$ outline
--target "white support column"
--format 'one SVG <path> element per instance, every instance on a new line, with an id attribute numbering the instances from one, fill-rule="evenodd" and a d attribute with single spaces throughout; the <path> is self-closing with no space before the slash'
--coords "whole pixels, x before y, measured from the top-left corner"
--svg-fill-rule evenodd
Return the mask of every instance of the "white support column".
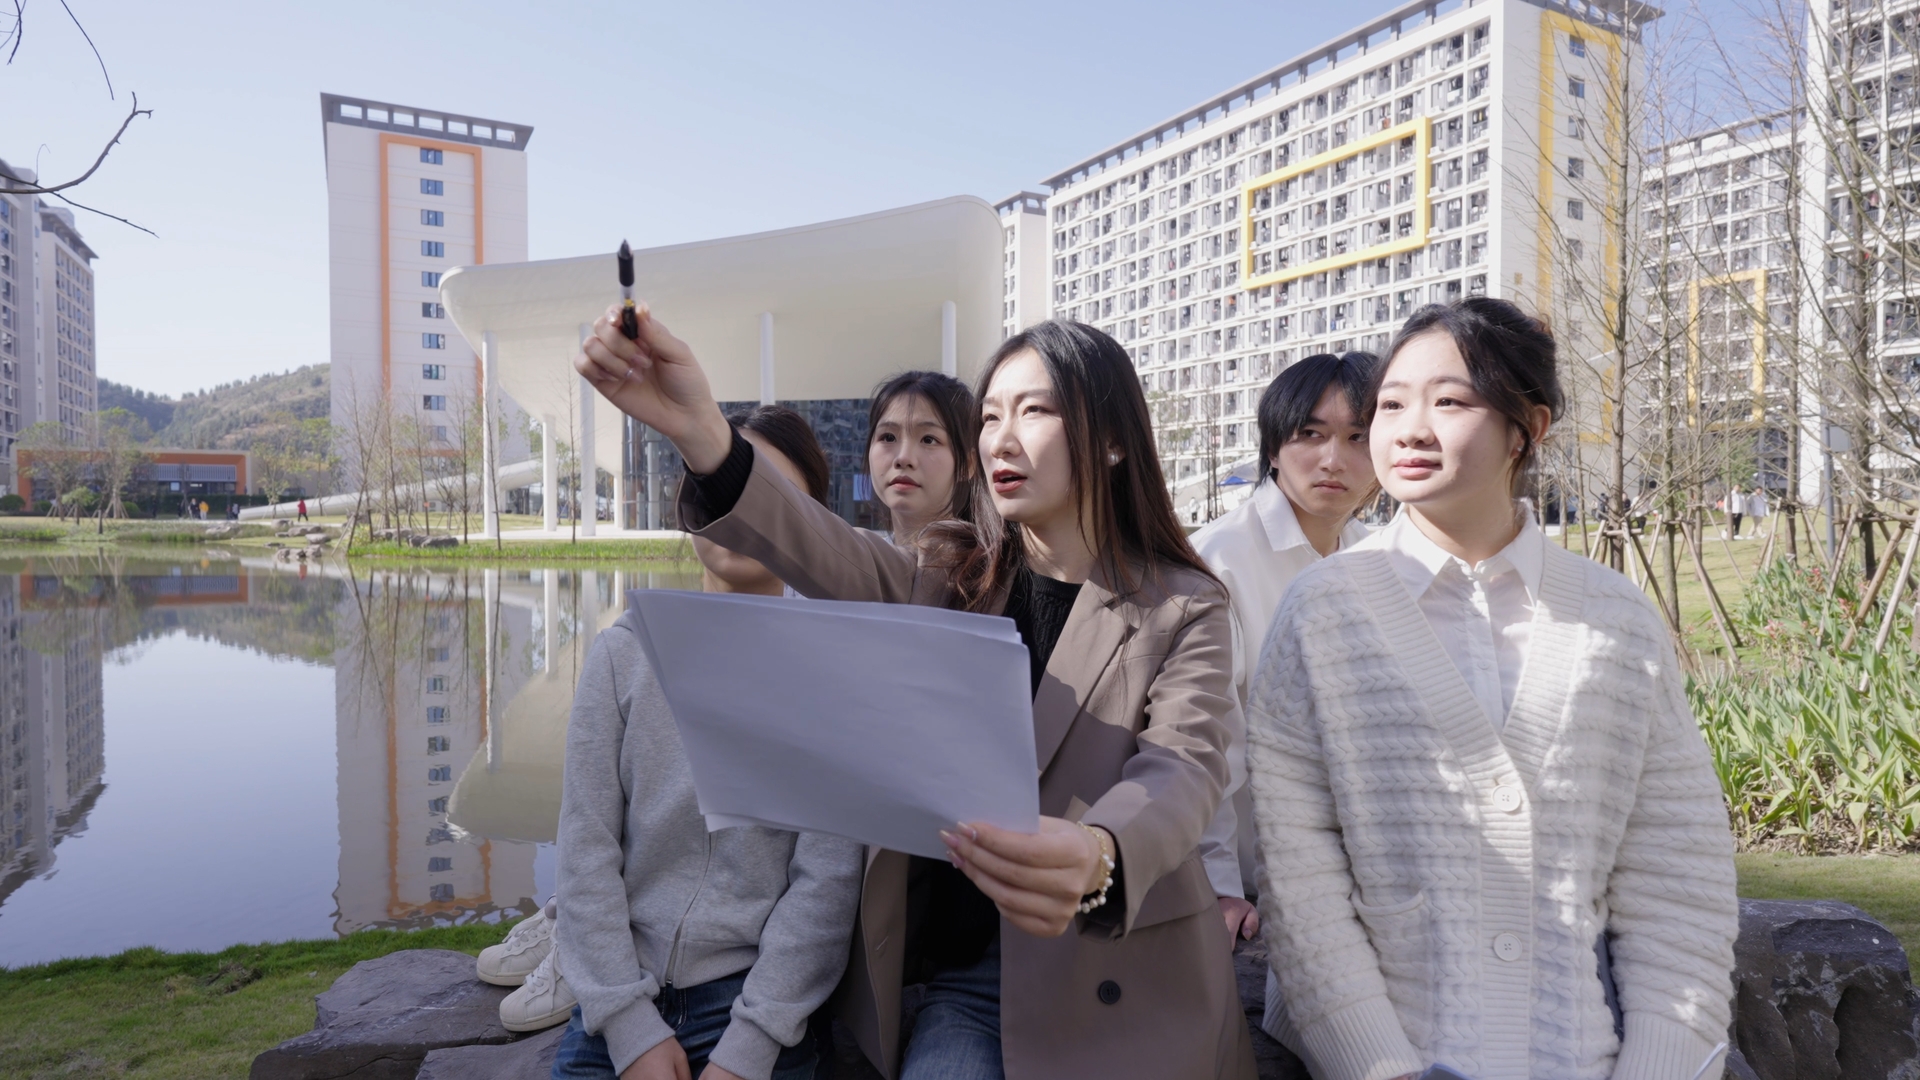
<path id="1" fill-rule="evenodd" d="M 557 656 L 559 617 L 559 570 L 550 567 L 542 571 L 543 583 L 542 609 L 544 638 L 544 655 L 543 670 L 550 675 L 558 668 Z"/>
<path id="2" fill-rule="evenodd" d="M 611 520 L 611 527 L 617 530 L 625 529 L 625 509 L 628 498 L 628 485 L 625 467 L 625 455 L 623 454 L 617 466 L 611 470 L 613 496 Z"/>
<path id="3" fill-rule="evenodd" d="M 598 621 L 600 617 L 600 576 L 598 570 L 587 570 L 580 574 L 579 626 L 574 639 L 584 660 L 585 643 L 589 643 L 598 632 Z"/>
<path id="4" fill-rule="evenodd" d="M 482 446 L 481 481 L 483 502 L 482 538 L 493 539 L 499 536 L 498 479 L 499 453 L 496 436 L 497 412 L 495 388 L 497 384 L 497 346 L 493 332 L 487 331 L 482 334 L 482 371 L 481 404 Z"/>
<path id="5" fill-rule="evenodd" d="M 645 529 L 658 530 L 661 526 L 660 514 L 662 503 L 660 488 L 662 483 L 658 449 L 658 437 L 651 435 L 650 429 L 641 429 L 647 438 L 644 446 L 647 490 L 647 506 L 643 521 Z"/>
<path id="6" fill-rule="evenodd" d="M 580 400 L 579 446 L 577 450 L 577 457 L 580 473 L 578 500 L 580 535 L 586 537 L 597 536 L 597 478 L 595 418 L 598 394 L 584 377 L 576 377 L 578 395 Z M 582 346 L 591 331 L 591 326 L 581 323 L 578 328 Z"/>
<path id="7" fill-rule="evenodd" d="M 490 567 L 483 570 L 483 620 L 484 630 L 483 657 L 484 663 L 482 692 L 485 703 L 486 764 L 490 771 L 494 768 L 500 741 L 499 725 L 496 720 L 500 710 L 495 698 L 497 662 L 496 645 L 500 582 L 499 569 Z"/>
<path id="8" fill-rule="evenodd" d="M 554 417 L 546 416 L 541 421 L 542 441 L 542 527 L 548 534 L 558 530 L 558 487 L 556 439 L 557 433 Z"/>
<path id="9" fill-rule="evenodd" d="M 764 312 L 759 316 L 760 338 L 760 404 L 771 404 L 775 402 L 775 377 L 773 337 L 773 315 L 769 312 Z"/>
<path id="10" fill-rule="evenodd" d="M 942 303 L 941 318 L 941 372 L 951 377 L 957 376 L 957 307 L 954 301 L 946 301 Z"/>

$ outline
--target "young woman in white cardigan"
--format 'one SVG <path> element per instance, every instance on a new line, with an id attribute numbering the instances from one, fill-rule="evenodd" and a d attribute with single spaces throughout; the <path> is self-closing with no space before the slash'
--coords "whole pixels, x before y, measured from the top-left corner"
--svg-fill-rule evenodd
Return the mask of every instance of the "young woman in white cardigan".
<path id="1" fill-rule="evenodd" d="M 1367 430 L 1361 418 L 1378 360 L 1370 353 L 1310 355 L 1287 367 L 1262 393 L 1256 411 L 1262 476 L 1247 501 L 1193 534 L 1192 545 L 1228 589 L 1233 632 L 1234 684 L 1244 710 L 1248 683 L 1274 612 L 1296 573 L 1320 558 L 1365 539 L 1369 532 L 1353 515 L 1378 489 L 1366 443 Z M 1201 854 L 1232 938 L 1252 938 L 1259 933 L 1259 914 L 1246 898 L 1254 864 L 1252 810 L 1245 782 L 1244 724 L 1234 731 L 1229 753 L 1232 775 L 1215 817 L 1202 837 Z"/>
<path id="2" fill-rule="evenodd" d="M 1727 813 L 1663 622 L 1626 577 L 1548 542 L 1514 491 L 1562 403 L 1550 331 L 1506 301 L 1476 298 L 1417 312 L 1395 339 L 1377 383 L 1368 441 L 1382 486 L 1406 508 L 1384 531 L 1302 572 L 1279 607 L 1249 693 L 1250 771 L 1262 857 L 1261 911 L 1284 1006 L 1277 1027 L 1320 1080 L 1390 1080 L 1440 1063 L 1476 1080 L 1689 1080 L 1711 1075 L 1727 1033 L 1737 906 Z M 1607 945 L 1624 1030 L 1610 1010 L 1596 945 Z"/>

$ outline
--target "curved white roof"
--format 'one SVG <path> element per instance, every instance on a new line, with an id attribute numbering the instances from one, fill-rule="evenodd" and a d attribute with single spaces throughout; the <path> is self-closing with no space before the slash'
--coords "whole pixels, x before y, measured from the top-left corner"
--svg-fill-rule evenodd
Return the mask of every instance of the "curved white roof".
<path id="1" fill-rule="evenodd" d="M 784 400 L 864 398 L 878 381 L 897 370 L 941 367 L 943 304 L 956 304 L 957 375 L 968 381 L 1001 339 L 1002 239 L 999 218 L 985 200 L 962 196 L 851 218 L 771 232 L 634 251 L 636 292 L 672 332 L 692 344 L 722 401 L 760 399 L 760 315 L 771 313 L 775 397 Z M 615 257 L 610 253 L 568 259 L 462 267 L 446 274 L 440 290 L 450 317 L 477 353 L 487 332 L 496 338 L 500 387 L 537 419 L 550 415 L 565 426 L 582 384 L 571 367 L 582 324 L 590 325 L 619 295 Z M 621 443 L 616 410 L 596 397 L 594 453 L 601 468 L 614 466 Z"/>

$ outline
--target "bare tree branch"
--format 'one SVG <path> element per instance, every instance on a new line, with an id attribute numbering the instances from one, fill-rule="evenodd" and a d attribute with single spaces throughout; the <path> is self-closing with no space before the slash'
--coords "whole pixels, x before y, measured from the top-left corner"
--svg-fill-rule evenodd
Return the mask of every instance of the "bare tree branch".
<path id="1" fill-rule="evenodd" d="M 119 216 L 74 201 L 62 194 L 53 193 L 53 197 L 73 207 L 117 221 L 158 238 L 158 234 L 152 230 Z"/>
<path id="2" fill-rule="evenodd" d="M 115 99 L 110 77 L 103 59 L 84 27 L 68 5 L 66 0 L 60 0 L 62 6 L 93 52 L 100 67 L 109 92 L 110 100 Z"/>
<path id="3" fill-rule="evenodd" d="M 12 0 L 14 11 L 14 24 L 12 28 L 4 37 L 0 37 L 0 44 L 11 41 L 11 47 L 8 54 L 7 63 L 11 64 L 18 51 L 24 32 L 24 0 Z"/>
<path id="4" fill-rule="evenodd" d="M 88 180 L 101 166 L 114 146 L 118 144 L 127 129 L 136 117 L 152 115 L 152 109 L 139 109 L 137 93 L 132 95 L 133 107 L 114 136 L 100 152 L 92 166 L 79 176 L 66 182 L 49 186 L 29 183 L 6 169 L 0 167 L 0 178 L 9 181 L 8 192 L 18 194 L 54 194 L 76 186 Z"/>

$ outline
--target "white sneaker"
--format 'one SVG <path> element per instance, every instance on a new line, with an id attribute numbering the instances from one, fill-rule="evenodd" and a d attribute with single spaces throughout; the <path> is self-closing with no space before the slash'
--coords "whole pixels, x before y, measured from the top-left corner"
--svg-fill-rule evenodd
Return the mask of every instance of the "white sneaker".
<path id="1" fill-rule="evenodd" d="M 568 1021 L 578 999 L 561 977 L 557 950 L 549 950 L 546 958 L 526 978 L 524 984 L 506 997 L 499 1006 L 502 1025 L 512 1032 L 529 1032 L 543 1030 Z"/>
<path id="2" fill-rule="evenodd" d="M 516 925 L 502 943 L 484 949 L 475 961 L 478 979 L 491 984 L 512 987 L 522 986 L 532 971 L 539 967 L 551 951 L 553 922 L 552 911 L 554 904 L 550 901 L 547 906 Z"/>

